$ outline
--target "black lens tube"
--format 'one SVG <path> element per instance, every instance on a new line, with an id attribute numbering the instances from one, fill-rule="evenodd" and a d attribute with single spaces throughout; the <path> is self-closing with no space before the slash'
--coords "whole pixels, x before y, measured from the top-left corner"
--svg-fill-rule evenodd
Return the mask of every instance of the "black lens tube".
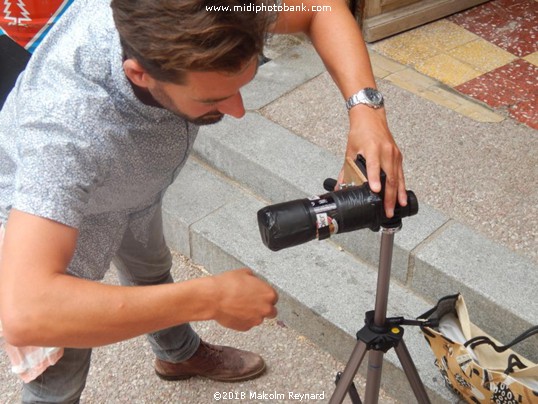
<path id="1" fill-rule="evenodd" d="M 394 218 L 390 219 L 385 216 L 382 197 L 377 193 L 372 192 L 367 183 L 360 186 L 354 186 L 308 199 L 300 199 L 276 204 L 260 209 L 257 214 L 260 233 L 263 242 L 271 251 L 276 251 L 301 244 L 317 238 L 321 240 L 330 237 L 331 234 L 348 232 L 360 229 L 367 228 L 373 231 L 378 231 L 381 226 L 394 227 L 401 224 L 401 217 L 415 215 L 418 211 L 418 202 L 413 192 L 408 190 L 408 205 L 404 207 L 396 206 Z"/>

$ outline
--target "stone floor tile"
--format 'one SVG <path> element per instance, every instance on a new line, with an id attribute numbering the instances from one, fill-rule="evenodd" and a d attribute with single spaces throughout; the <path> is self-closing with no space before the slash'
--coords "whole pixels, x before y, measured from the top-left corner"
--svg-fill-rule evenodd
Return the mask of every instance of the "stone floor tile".
<path id="1" fill-rule="evenodd" d="M 440 54 L 429 59 L 417 65 L 416 69 L 420 72 L 426 75 L 434 78 L 450 86 L 457 86 L 473 79 L 479 76 L 483 73 L 475 69 L 471 66 L 447 54 Z"/>
<path id="2" fill-rule="evenodd" d="M 523 58 L 530 63 L 535 64 L 533 65 L 538 66 L 538 51 L 531 54 Z"/>
<path id="3" fill-rule="evenodd" d="M 447 20 L 440 20 L 420 27 L 416 29 L 416 33 L 421 36 L 421 39 L 428 45 L 444 51 L 457 47 L 477 39 L 476 35 L 472 34 L 467 30 Z"/>
<path id="4" fill-rule="evenodd" d="M 380 41 L 372 45 L 372 48 L 376 51 L 402 64 L 413 66 L 418 62 L 432 57 L 441 52 L 437 48 L 433 48 L 422 41 L 419 35 L 412 31 L 404 33 L 395 37 Z"/>
<path id="5" fill-rule="evenodd" d="M 477 103 L 470 103 L 463 104 L 455 109 L 455 111 L 461 114 L 471 118 L 478 122 L 500 122 L 506 119 L 502 116 L 493 112 L 485 107 L 482 106 Z"/>
<path id="6" fill-rule="evenodd" d="M 436 81 L 430 77 L 423 75 L 412 69 L 409 68 L 396 72 L 384 78 L 392 82 L 400 87 L 412 92 L 418 94 L 432 86 L 436 86 Z"/>
<path id="7" fill-rule="evenodd" d="M 517 86 L 529 92 L 529 99 L 538 97 L 538 66 L 535 65 L 523 59 L 519 59 L 500 69 L 512 80 L 517 83 Z"/>
<path id="8" fill-rule="evenodd" d="M 486 73 L 509 63 L 516 59 L 516 57 L 510 53 L 482 39 L 479 39 L 450 50 L 446 53 L 471 66 L 478 71 L 482 73 Z"/>
<path id="9" fill-rule="evenodd" d="M 538 3 L 534 0 L 495 0 L 450 17 L 448 19 L 475 34 L 519 57 L 523 57 L 538 50 Z"/>
<path id="10" fill-rule="evenodd" d="M 441 105 L 453 110 L 455 110 L 461 106 L 461 101 L 462 97 L 458 94 L 458 95 L 452 93 L 442 88 L 435 86 L 433 86 L 428 89 L 420 93 L 421 96 L 434 102 L 439 105 Z"/>
<path id="11" fill-rule="evenodd" d="M 532 110 L 538 109 L 537 101 L 538 97 L 538 67 L 522 59 L 517 60 L 461 85 L 456 87 L 457 90 L 474 98 L 482 101 L 495 108 L 504 108 L 508 110 L 515 111 L 513 116 L 518 116 L 525 117 L 526 124 L 533 115 Z M 520 103 L 523 103 L 520 108 L 515 106 Z"/>
<path id="12" fill-rule="evenodd" d="M 385 40 L 379 41 L 371 46 L 374 50 L 404 64 L 413 66 L 420 62 L 431 58 L 450 49 L 457 47 L 477 39 L 475 35 L 453 23 L 445 20 L 441 20 L 415 29 Z"/>
<path id="13" fill-rule="evenodd" d="M 495 27 L 503 25 L 507 19 L 505 15 L 500 13 L 498 7 L 491 1 L 490 1 L 469 9 L 460 13 L 455 14 L 448 17 L 448 20 L 455 23 L 476 34 L 483 37 L 483 35 L 489 35 L 494 28 Z"/>
<path id="14" fill-rule="evenodd" d="M 538 102 L 535 96 L 534 100 L 520 102 L 514 105 L 509 108 L 509 114 L 518 121 L 522 122 L 535 129 L 538 129 Z"/>

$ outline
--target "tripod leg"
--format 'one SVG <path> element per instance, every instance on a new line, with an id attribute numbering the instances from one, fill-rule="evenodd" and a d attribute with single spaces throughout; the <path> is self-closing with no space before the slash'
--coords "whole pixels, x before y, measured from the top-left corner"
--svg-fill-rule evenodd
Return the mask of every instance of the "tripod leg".
<path id="1" fill-rule="evenodd" d="M 358 341 L 345 368 L 344 372 L 341 375 L 335 390 L 328 404 L 341 404 L 353 381 L 354 376 L 355 376 L 362 361 L 367 351 L 367 347 L 365 343 L 361 341 Z"/>
<path id="2" fill-rule="evenodd" d="M 369 358 L 366 382 L 365 399 L 365 404 L 377 404 L 378 402 L 381 380 L 382 368 L 383 362 L 383 358 L 384 352 L 374 350 L 369 352 Z"/>
<path id="3" fill-rule="evenodd" d="M 423 404 L 429 404 L 430 402 L 429 398 L 408 350 L 403 340 L 402 339 L 395 348 L 396 353 L 403 368 L 416 398 L 418 403 Z"/>
<path id="4" fill-rule="evenodd" d="M 348 393 L 351 400 L 352 404 L 363 404 L 363 403 L 360 397 L 357 389 L 354 382 L 352 382 L 349 387 L 348 389 Z M 336 380 L 336 384 L 338 384 L 342 374 L 340 371 L 337 375 Z"/>

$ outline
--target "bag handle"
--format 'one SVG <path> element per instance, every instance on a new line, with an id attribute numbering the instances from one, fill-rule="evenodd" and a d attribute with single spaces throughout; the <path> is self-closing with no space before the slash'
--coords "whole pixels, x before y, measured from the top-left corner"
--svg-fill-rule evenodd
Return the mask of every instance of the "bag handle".
<path id="1" fill-rule="evenodd" d="M 487 344 L 491 346 L 496 352 L 503 352 L 507 350 L 513 346 L 529 337 L 538 333 L 538 326 L 534 326 L 524 332 L 518 336 L 512 341 L 510 343 L 503 346 L 500 346 L 494 343 L 489 337 L 485 336 L 478 336 L 471 339 L 464 343 L 465 347 L 473 349 L 478 345 Z M 510 374 L 514 372 L 516 368 L 523 369 L 528 368 L 519 358 L 516 354 L 510 354 L 508 358 L 508 365 L 504 372 L 506 374 Z"/>
<path id="2" fill-rule="evenodd" d="M 503 352 L 509 349 L 513 346 L 519 343 L 533 335 L 538 333 L 538 325 L 530 328 L 518 336 L 508 344 L 501 346 L 494 343 L 489 337 L 485 336 L 478 336 L 470 339 L 464 343 L 465 347 L 473 349 L 478 345 L 487 344 L 491 346 L 496 352 Z"/>
<path id="3" fill-rule="evenodd" d="M 508 367 L 506 368 L 504 372 L 505 374 L 509 374 L 513 373 L 516 367 L 520 369 L 524 369 L 528 367 L 527 366 L 521 362 L 521 361 L 517 355 L 513 354 L 510 354 L 508 360 Z"/>
<path id="4" fill-rule="evenodd" d="M 452 295 L 446 296 L 438 300 L 437 304 L 432 308 L 418 317 L 416 318 L 419 320 L 429 320 L 432 322 L 438 322 L 445 315 L 451 313 L 456 313 L 455 305 L 460 295 L 459 293 Z"/>

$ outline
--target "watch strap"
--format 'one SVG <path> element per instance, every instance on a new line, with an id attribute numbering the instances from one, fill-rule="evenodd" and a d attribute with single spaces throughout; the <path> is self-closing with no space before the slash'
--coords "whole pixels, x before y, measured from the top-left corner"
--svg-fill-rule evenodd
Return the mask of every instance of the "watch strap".
<path id="1" fill-rule="evenodd" d="M 375 109 L 383 107 L 384 104 L 383 97 L 379 91 L 373 88 L 364 88 L 356 93 L 349 97 L 345 104 L 348 111 L 353 107 L 360 104 L 363 104 Z M 368 92 L 377 94 L 379 99 L 377 102 L 367 96 Z"/>

